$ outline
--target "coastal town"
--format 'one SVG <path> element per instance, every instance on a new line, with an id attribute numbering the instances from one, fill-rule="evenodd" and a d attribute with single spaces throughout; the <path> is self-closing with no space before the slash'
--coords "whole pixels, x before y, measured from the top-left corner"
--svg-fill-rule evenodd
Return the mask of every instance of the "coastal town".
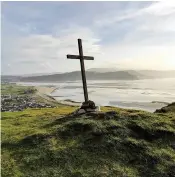
<path id="1" fill-rule="evenodd" d="M 56 106 L 53 104 L 49 104 L 49 103 L 42 100 L 41 97 L 40 97 L 34 94 L 38 91 L 36 89 L 28 87 L 19 87 L 13 84 L 6 84 L 1 86 L 2 93 L 1 98 L 1 112 L 10 112 L 23 111 L 24 109 L 31 108 L 52 108 Z M 14 89 L 15 90 L 10 93 L 8 93 L 7 91 L 12 90 Z M 6 94 L 3 94 L 3 89 L 4 90 L 7 92 L 4 92 Z"/>
<path id="2" fill-rule="evenodd" d="M 56 107 L 47 103 L 39 103 L 33 98 L 25 95 L 25 96 L 12 95 L 8 94 L 10 95 L 2 95 L 1 98 L 1 112 L 5 112 L 7 111 L 12 112 L 17 111 L 21 111 L 28 108 L 49 108 Z"/>

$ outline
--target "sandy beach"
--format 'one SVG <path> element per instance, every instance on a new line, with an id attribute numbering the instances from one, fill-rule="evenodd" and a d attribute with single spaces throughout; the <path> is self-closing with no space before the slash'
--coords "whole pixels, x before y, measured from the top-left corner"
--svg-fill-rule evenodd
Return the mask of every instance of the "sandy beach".
<path id="1" fill-rule="evenodd" d="M 145 111 L 153 112 L 157 109 L 162 108 L 162 107 L 167 105 L 167 103 L 157 101 L 147 102 L 134 102 L 134 101 L 130 103 L 119 101 L 110 101 L 111 105 L 106 104 L 100 105 L 103 106 L 110 106 L 132 109 L 147 110 Z M 63 105 L 76 106 L 81 106 L 81 102 L 75 101 L 74 100 L 74 99 L 65 98 L 64 100 L 59 100 L 59 96 L 55 96 L 55 97 L 51 94 L 58 88 L 55 86 L 35 86 L 35 87 L 38 91 L 38 93 L 37 94 L 47 100 L 48 98 L 48 100 L 52 99 L 58 103 Z"/>
<path id="2" fill-rule="evenodd" d="M 175 99 L 174 83 L 174 79 L 158 79 L 156 80 L 153 79 L 149 80 L 127 81 L 120 80 L 116 81 L 88 81 L 88 87 L 89 99 L 94 101 L 97 106 L 111 106 L 124 108 L 131 109 L 137 109 L 152 112 L 165 106 L 170 103 L 172 103 Z M 63 82 L 57 83 L 43 83 L 37 82 L 33 83 L 29 82 L 21 82 L 17 84 L 27 86 L 34 86 L 38 90 L 37 94 L 48 100 L 51 99 L 56 102 L 60 104 L 75 106 L 80 106 L 83 100 L 83 90 L 81 81 L 72 82 L 64 83 Z"/>
<path id="3" fill-rule="evenodd" d="M 37 89 L 39 93 L 44 94 L 48 94 L 49 95 L 54 91 L 56 87 L 49 87 L 39 86 L 34 87 Z"/>
<path id="4" fill-rule="evenodd" d="M 70 100 L 56 100 L 51 94 L 56 88 L 57 87 L 53 87 L 39 86 L 34 87 L 38 90 L 38 95 L 39 95 L 44 98 L 47 99 L 48 99 L 48 97 L 53 99 L 59 103 L 65 105 L 76 106 L 80 106 L 81 104 L 82 103 L 72 101 Z"/>

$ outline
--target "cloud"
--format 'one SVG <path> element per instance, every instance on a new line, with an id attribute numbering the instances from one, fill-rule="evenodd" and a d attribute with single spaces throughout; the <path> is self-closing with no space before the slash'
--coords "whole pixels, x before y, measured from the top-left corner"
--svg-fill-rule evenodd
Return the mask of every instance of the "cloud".
<path id="1" fill-rule="evenodd" d="M 128 45 L 128 42 L 136 42 L 141 41 L 141 46 L 142 44 L 147 45 L 161 45 L 163 41 L 169 45 L 175 45 L 175 40 L 171 38 L 173 37 L 171 36 L 175 36 L 175 4 L 171 1 L 164 1 L 160 2 L 156 2 L 149 4 L 149 5 L 142 8 L 139 8 L 139 6 L 134 6 L 132 5 L 125 9 L 121 11 L 119 9 L 119 12 L 113 11 L 109 13 L 104 13 L 99 19 L 95 21 L 95 25 L 101 30 L 101 28 L 105 28 L 109 31 L 105 34 L 108 35 L 112 32 L 113 34 L 115 30 L 115 32 L 120 38 L 121 34 L 123 36 L 121 40 L 123 40 L 122 43 L 126 42 Z"/>
<path id="2" fill-rule="evenodd" d="M 67 54 L 78 54 L 78 49 L 77 38 L 79 37 L 83 38 L 83 46 L 86 55 L 98 53 L 100 47 L 97 43 L 99 40 L 95 38 L 93 32 L 86 28 L 82 28 L 77 26 L 76 28 L 71 28 L 61 32 L 58 34 L 48 35 L 33 34 L 23 37 L 13 38 L 13 41 L 9 47 L 12 48 L 10 54 L 7 49 L 7 43 L 6 48 L 4 45 L 4 53 L 5 65 L 7 66 L 9 62 L 12 64 L 14 69 L 19 72 L 22 73 L 26 71 L 30 72 L 33 67 L 32 65 L 39 66 L 39 68 L 44 70 L 47 72 L 55 72 L 59 70 L 59 72 L 63 72 L 66 70 L 74 70 L 79 69 L 79 62 L 77 61 L 67 60 L 66 57 Z M 24 66 L 18 70 L 19 66 Z M 37 70 L 33 72 L 39 72 Z M 47 71 L 45 70 L 47 67 Z"/>
<path id="3" fill-rule="evenodd" d="M 93 67 L 116 67 L 120 69 L 175 69 L 174 57 L 175 55 L 175 5 L 167 1 L 163 2 L 100 2 L 76 3 L 76 5 L 69 3 L 37 3 L 7 4 L 3 11 L 2 28 L 2 69 L 4 73 L 15 74 L 21 74 L 51 72 L 65 72 L 80 69 L 80 65 L 78 60 L 66 60 L 66 54 L 78 54 L 78 48 L 77 39 L 82 37 L 83 43 L 84 55 L 88 55 L 96 57 L 94 61 L 85 61 L 86 69 Z M 23 19 L 19 20 L 19 16 L 23 16 Z"/>
<path id="4" fill-rule="evenodd" d="M 172 1 L 160 1 L 152 4 L 148 7 L 142 10 L 143 13 L 148 13 L 152 15 L 161 16 L 163 16 L 173 14 L 175 13 L 175 3 Z"/>
<path id="5" fill-rule="evenodd" d="M 174 3 L 171 1 L 159 1 L 161 2 L 156 2 L 149 5 L 148 7 L 140 8 L 136 6 L 131 6 L 123 10 L 123 9 L 118 12 L 114 11 L 109 13 L 104 13 L 99 19 L 95 21 L 96 25 L 100 27 L 108 25 L 112 25 L 119 22 L 127 20 L 133 20 L 137 18 L 148 18 L 158 16 L 158 17 L 163 16 L 172 15 L 170 14 L 175 14 L 175 3 Z"/>
<path id="6" fill-rule="evenodd" d="M 119 69 L 140 69 L 167 70 L 171 70 L 175 69 L 175 62 L 174 58 L 175 54 L 175 46 L 168 47 L 164 46 L 143 46 L 138 48 L 138 46 L 127 46 L 123 45 L 125 46 L 119 46 L 113 47 L 115 46 L 110 46 L 103 48 L 102 49 L 104 53 L 103 57 L 101 57 L 101 61 L 102 61 L 99 65 L 102 67 L 115 67 Z M 109 61 L 108 57 L 109 58 L 111 59 Z"/>

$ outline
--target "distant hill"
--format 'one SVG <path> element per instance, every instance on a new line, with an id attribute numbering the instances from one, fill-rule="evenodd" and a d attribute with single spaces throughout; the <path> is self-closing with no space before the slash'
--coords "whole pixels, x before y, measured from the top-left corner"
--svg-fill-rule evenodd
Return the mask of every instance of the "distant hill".
<path id="1" fill-rule="evenodd" d="M 17 76 L 7 75 L 2 75 L 1 78 L 1 82 L 19 82 L 21 78 L 21 76 Z"/>
<path id="2" fill-rule="evenodd" d="M 21 81 L 36 82 L 38 81 L 43 82 L 49 82 L 64 81 L 68 81 L 81 80 L 81 72 L 79 71 L 75 71 L 73 72 L 65 73 L 61 74 L 57 74 L 44 76 L 26 77 L 21 78 Z M 138 79 L 137 76 L 134 76 L 125 71 L 109 72 L 103 73 L 91 72 L 87 71 L 86 74 L 87 79 L 90 80 L 114 80 L 118 79 L 127 80 L 131 80 Z"/>
<path id="3" fill-rule="evenodd" d="M 164 78 L 175 78 L 175 70 L 166 71 L 152 70 L 125 70 L 123 71 L 127 72 L 132 75 L 137 76 L 137 78 L 142 79 L 149 79 Z"/>
<path id="4" fill-rule="evenodd" d="M 97 72 L 101 73 L 112 72 L 118 71 L 118 69 L 116 68 L 91 68 L 86 71 L 93 72 Z"/>
<path id="5" fill-rule="evenodd" d="M 137 73 L 144 75 L 151 78 L 175 78 L 175 70 L 165 71 L 151 70 L 138 70 Z"/>
<path id="6" fill-rule="evenodd" d="M 146 79 L 165 78 L 175 78 L 175 70 L 167 71 L 146 70 L 127 70 L 115 71 L 115 68 L 111 68 L 111 72 L 109 68 L 93 68 L 86 71 L 86 75 L 88 80 L 127 80 Z M 25 82 L 53 82 L 66 81 L 70 81 L 81 80 L 81 72 L 79 71 L 76 71 L 72 72 L 62 73 L 36 74 L 20 76 L 2 76 L 1 79 L 3 81 L 12 82 L 16 82 L 20 81 Z"/>
<path id="7" fill-rule="evenodd" d="M 175 70 L 166 71 L 154 70 L 120 70 L 116 68 L 93 68 L 86 70 L 88 71 L 100 73 L 114 72 L 123 71 L 127 72 L 132 75 L 136 76 L 140 78 L 175 78 Z"/>
<path id="8" fill-rule="evenodd" d="M 43 76 L 47 75 L 45 76 L 50 75 L 58 74 L 61 72 L 56 72 L 58 73 L 41 73 L 31 74 L 17 75 L 1 75 L 1 82 L 17 82 L 21 81 L 22 78 L 32 77 L 39 76 Z"/>
<path id="9" fill-rule="evenodd" d="M 27 77 L 38 76 L 43 76 L 47 75 L 60 74 L 62 72 L 56 72 L 52 73 L 38 73 L 34 74 L 36 73 L 32 74 L 27 74 L 23 75 L 23 77 Z"/>

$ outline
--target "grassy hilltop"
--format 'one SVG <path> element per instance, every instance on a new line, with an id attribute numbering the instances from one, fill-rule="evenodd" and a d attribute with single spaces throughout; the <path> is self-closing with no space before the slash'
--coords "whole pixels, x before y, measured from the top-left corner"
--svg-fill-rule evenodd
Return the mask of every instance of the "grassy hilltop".
<path id="1" fill-rule="evenodd" d="M 167 177 L 171 177 L 175 176 L 175 112 L 171 109 L 165 113 L 150 113 L 142 111 L 122 109 L 111 107 L 102 107 L 102 113 L 95 115 L 91 114 L 78 116 L 72 116 L 69 114 L 77 108 L 58 104 L 56 108 L 28 109 L 18 112 L 2 112 L 2 119 L 2 177 L 79 177 L 111 177 L 115 176 L 124 177 L 148 176 Z"/>

